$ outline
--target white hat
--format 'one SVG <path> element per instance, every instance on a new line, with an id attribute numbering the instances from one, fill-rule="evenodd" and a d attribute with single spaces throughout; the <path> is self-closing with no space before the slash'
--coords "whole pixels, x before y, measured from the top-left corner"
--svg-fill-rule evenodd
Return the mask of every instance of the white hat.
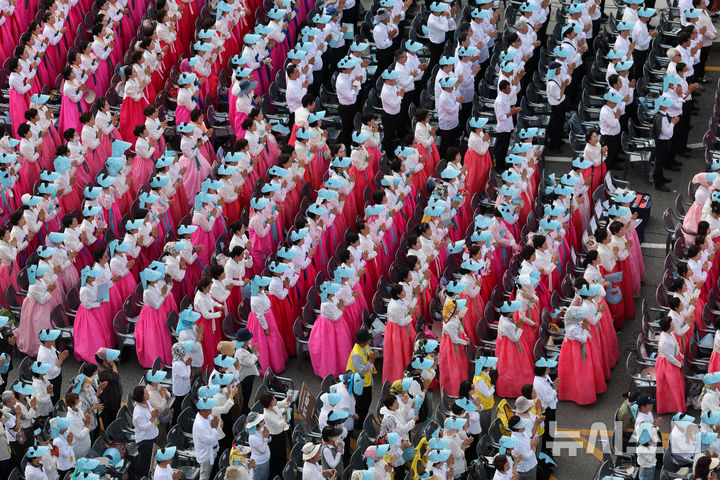
<path id="1" fill-rule="evenodd" d="M 248 429 L 256 426 L 264 420 L 264 415 L 256 412 L 252 412 L 247 416 L 246 427 Z"/>
<path id="2" fill-rule="evenodd" d="M 311 442 L 308 442 L 302 447 L 303 461 L 309 460 L 315 457 L 318 453 L 320 449 L 321 445 L 319 444 L 315 444 Z"/>

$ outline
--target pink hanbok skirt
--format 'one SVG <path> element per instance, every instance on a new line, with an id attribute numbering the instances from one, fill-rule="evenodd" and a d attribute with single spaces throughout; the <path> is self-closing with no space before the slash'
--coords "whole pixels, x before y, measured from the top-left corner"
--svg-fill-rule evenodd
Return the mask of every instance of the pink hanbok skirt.
<path id="1" fill-rule="evenodd" d="M 508 398 L 516 398 L 521 395 L 521 389 L 523 385 L 531 384 L 533 380 L 533 376 L 534 366 L 527 353 L 520 348 L 516 343 L 511 341 L 506 337 L 497 338 L 495 354 L 498 358 L 497 371 L 498 369 L 497 392 L 497 396 Z"/>
<path id="2" fill-rule="evenodd" d="M 565 339 L 562 344 L 558 365 L 558 376 L 560 383 L 558 390 L 558 396 L 560 400 L 572 401 L 580 405 L 588 405 L 594 403 L 597 399 L 597 394 L 605 391 L 605 382 L 601 371 L 595 367 L 594 363 L 598 361 L 592 344 L 589 342 L 584 345 L 575 340 Z M 599 389 L 600 385 L 604 388 Z"/>
<path id="3" fill-rule="evenodd" d="M 203 333 L 202 344 L 204 360 L 203 361 L 203 369 L 209 366 L 212 368 L 214 364 L 214 357 L 218 352 L 217 347 L 218 343 L 224 339 L 222 327 L 223 316 L 222 314 L 217 319 L 208 319 L 201 317 L 198 321 L 199 324 L 203 325 Z M 216 312 L 223 312 L 220 310 L 216 310 Z"/>
<path id="4" fill-rule="evenodd" d="M 258 345 L 258 358 L 262 367 L 261 372 L 262 374 L 268 366 L 276 373 L 284 371 L 288 355 L 285 349 L 283 340 L 278 330 L 272 311 L 267 311 L 264 316 L 268 327 L 269 334 L 266 335 L 260 324 L 255 312 L 251 312 L 248 318 L 247 328 L 253 333 L 252 343 Z"/>
<path id="5" fill-rule="evenodd" d="M 73 335 L 74 337 L 74 350 L 75 356 L 78 361 L 86 361 L 91 363 L 95 363 L 95 354 L 101 348 L 111 348 L 116 342 L 109 342 L 107 328 L 107 320 L 105 316 L 111 314 L 111 310 L 106 307 L 110 304 L 105 302 L 101 307 L 90 309 L 86 309 L 82 304 L 78 309 L 75 318 Z"/>
<path id="6" fill-rule="evenodd" d="M 165 302 L 158 311 L 148 305 L 143 306 L 140 313 L 135 331 L 137 356 L 140 364 L 145 368 L 150 368 L 156 358 L 160 358 L 166 365 L 172 362 L 171 353 L 172 340 L 166 326 L 167 312 L 165 306 Z M 172 294 L 166 298 L 172 299 Z"/>
<path id="7" fill-rule="evenodd" d="M 33 357 L 37 356 L 37 352 L 40 345 L 38 335 L 41 330 L 52 328 L 50 321 L 50 315 L 54 305 L 51 299 L 42 304 L 29 297 L 25 297 L 22 303 L 22 307 L 19 325 L 15 332 L 18 349 L 29 356 Z"/>
<path id="8" fill-rule="evenodd" d="M 666 413 L 685 412 L 687 408 L 685 392 L 686 387 L 685 380 L 682 369 L 673 365 L 662 356 L 658 356 L 655 366 L 655 371 L 657 387 L 657 413 L 661 415 Z"/>
<path id="9" fill-rule="evenodd" d="M 392 382 L 402 378 L 405 369 L 411 361 L 416 333 L 411 321 L 407 326 L 401 326 L 394 322 L 388 320 L 384 336 L 384 353 L 382 378 L 383 384 L 387 381 Z M 441 357 L 442 355 L 442 346 L 441 348 Z"/>
<path id="10" fill-rule="evenodd" d="M 308 343 L 313 370 L 317 376 L 323 378 L 329 374 L 336 376 L 346 372 L 347 361 L 354 344 L 354 335 L 348 328 L 347 323 L 341 318 L 335 321 L 320 315 L 313 325 Z"/>
<path id="11" fill-rule="evenodd" d="M 449 395 L 458 396 L 460 383 L 469 378 L 469 362 L 464 345 L 453 343 L 451 339 L 446 335 L 442 335 L 440 342 L 440 347 L 438 360 L 440 377 L 440 385 Z"/>

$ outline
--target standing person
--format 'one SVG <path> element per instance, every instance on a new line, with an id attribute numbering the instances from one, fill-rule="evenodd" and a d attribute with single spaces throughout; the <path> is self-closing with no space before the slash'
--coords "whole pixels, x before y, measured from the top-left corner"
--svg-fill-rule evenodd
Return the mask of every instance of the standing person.
<path id="1" fill-rule="evenodd" d="M 256 412 L 252 412 L 247 416 L 246 427 L 249 434 L 248 443 L 251 449 L 251 460 L 255 462 L 255 466 L 253 472 L 253 480 L 268 480 L 269 474 L 270 450 L 269 446 L 270 438 L 270 434 L 264 423 L 264 416 Z"/>
<path id="2" fill-rule="evenodd" d="M 76 457 L 72 447 L 73 439 L 73 434 L 68 432 L 71 421 L 70 417 L 57 417 L 50 420 L 50 427 L 53 447 L 57 450 L 57 471 L 59 479 L 64 479 L 66 474 L 75 467 Z"/>
<path id="3" fill-rule="evenodd" d="M 682 370 L 684 359 L 677 341 L 676 337 L 672 334 L 674 330 L 673 323 L 670 317 L 663 317 L 659 323 L 661 332 L 658 343 L 658 354 L 655 365 L 657 386 L 657 413 L 661 415 L 665 413 L 686 411 L 685 380 Z"/>
<path id="4" fill-rule="evenodd" d="M 98 383 L 106 383 L 106 386 L 99 395 L 99 400 L 103 405 L 103 410 L 101 413 L 101 418 L 105 427 L 115 420 L 120 407 L 123 392 L 117 367 L 117 362 L 121 353 L 120 350 L 105 348 L 100 348 L 95 355 L 95 360 L 98 367 Z"/>
<path id="5" fill-rule="evenodd" d="M 246 416 L 250 410 L 250 401 L 252 392 L 252 388 L 255 378 L 259 373 L 258 367 L 259 363 L 258 358 L 258 345 L 251 343 L 253 335 L 248 328 L 240 328 L 237 333 L 234 341 L 236 348 L 234 355 L 238 363 L 238 370 L 237 374 L 241 387 L 243 402 L 241 414 Z"/>
<path id="6" fill-rule="evenodd" d="M 517 441 L 516 445 L 513 449 L 513 456 L 517 458 L 517 468 L 518 480 L 536 480 L 537 462 L 536 449 L 541 439 L 535 435 L 538 423 L 543 417 L 538 417 L 534 424 L 527 418 L 522 418 L 516 415 L 508 419 L 508 426 L 511 433 L 511 438 Z"/>
<path id="7" fill-rule="evenodd" d="M 397 139 L 395 134 L 398 130 L 400 122 L 408 120 L 402 119 L 400 114 L 401 110 L 402 99 L 405 93 L 404 89 L 398 88 L 397 81 L 401 73 L 396 70 L 387 70 L 382 72 L 382 78 L 384 82 L 381 92 L 382 111 L 381 116 L 384 130 L 382 144 L 382 149 L 390 158 L 394 158 L 394 144 Z"/>
<path id="8" fill-rule="evenodd" d="M 456 86 L 458 82 L 458 77 L 445 77 L 439 82 L 442 89 L 439 100 L 437 98 L 437 112 L 439 119 L 438 130 L 441 141 L 440 146 L 440 156 L 444 157 L 448 148 L 457 145 L 459 138 L 462 133 L 462 128 L 459 123 L 459 117 L 461 106 L 465 100 L 463 96 L 456 93 Z"/>
<path id="9" fill-rule="evenodd" d="M 391 383 L 402 378 L 405 367 L 409 364 L 412 357 L 413 345 L 416 334 L 413 323 L 413 317 L 417 311 L 417 307 L 408 308 L 408 300 L 406 292 L 401 284 L 394 284 L 390 289 L 390 300 L 387 306 L 387 319 L 384 337 L 388 345 L 394 347 L 386 350 L 382 377 L 383 383 L 387 381 Z"/>
<path id="10" fill-rule="evenodd" d="M 356 103 L 358 98 L 360 83 L 359 78 L 353 75 L 354 67 L 359 64 L 359 60 L 355 57 L 351 58 L 345 57 L 338 64 L 339 72 L 337 76 L 335 85 L 338 99 L 338 110 L 341 120 L 341 133 L 339 138 L 339 142 L 345 145 L 348 150 L 350 149 L 351 132 L 354 130 L 354 119 L 357 109 Z"/>
<path id="11" fill-rule="evenodd" d="M 607 168 L 612 169 L 617 169 L 622 167 L 618 164 L 618 156 L 621 146 L 621 136 L 620 117 L 622 112 L 619 106 L 623 99 L 623 97 L 617 93 L 610 91 L 605 94 L 604 99 L 607 103 L 601 108 L 599 120 L 600 124 L 601 144 L 608 147 L 606 161 Z"/>
<path id="12" fill-rule="evenodd" d="M 136 386 L 133 392 L 132 398 L 135 404 L 133 411 L 133 426 L 135 434 L 135 440 L 138 450 L 138 457 L 133 463 L 133 471 L 135 479 L 139 479 L 144 476 L 148 475 L 152 458 L 153 445 L 158 434 L 157 419 L 159 412 L 157 409 L 151 409 L 149 402 L 149 394 L 145 386 Z"/>
<path id="13" fill-rule="evenodd" d="M 190 392 L 191 386 L 191 367 L 192 359 L 190 354 L 194 345 L 194 341 L 189 340 L 182 342 L 177 342 L 171 347 L 171 352 L 173 360 L 172 365 L 172 394 L 175 397 L 173 401 L 174 407 L 173 423 L 175 423 L 179 415 L 182 403 L 186 395 Z"/>
<path id="14" fill-rule="evenodd" d="M 218 433 L 217 429 L 219 424 L 220 417 L 212 415 L 212 410 L 217 403 L 217 398 L 202 398 L 197 401 L 196 406 L 198 410 L 194 421 L 192 430 L 193 442 L 195 449 L 196 459 L 200 466 L 199 480 L 208 480 L 210 479 L 218 448 Z"/>
<path id="15" fill-rule="evenodd" d="M 355 343 L 348 359 L 346 369 L 363 377 L 363 386 L 362 391 L 358 393 L 353 388 L 353 395 L 355 399 L 357 419 L 355 424 L 362 426 L 371 404 L 372 400 L 372 394 L 373 374 L 377 372 L 374 365 L 374 361 L 379 357 L 379 351 L 369 349 L 372 338 L 371 333 L 364 327 L 356 332 Z"/>
<path id="16" fill-rule="evenodd" d="M 670 117 L 666 109 L 675 103 L 675 99 L 664 95 L 659 97 L 655 101 L 655 105 L 656 113 L 652 131 L 655 142 L 655 166 L 654 177 L 655 189 L 659 191 L 668 192 L 672 191 L 665 184 L 672 180 L 664 176 L 664 169 L 667 168 L 674 171 L 681 170 L 673 165 L 674 161 L 673 148 L 672 141 L 674 133 L 674 127 L 679 122 L 679 117 Z"/>
<path id="17" fill-rule="evenodd" d="M 326 480 L 336 480 L 337 478 L 336 472 L 334 469 L 322 470 L 320 462 L 321 452 L 321 445 L 308 442 L 302 447 L 303 471 L 302 480 Z M 258 480 L 256 477 L 254 480 Z"/>
<path id="18" fill-rule="evenodd" d="M 270 435 L 269 450 L 270 448 L 270 455 L 269 478 L 273 479 L 277 476 L 282 474 L 283 469 L 287 461 L 287 433 L 290 427 L 288 423 L 289 402 L 293 396 L 288 396 L 279 403 L 272 393 L 263 391 L 258 400 L 263 408 L 263 416 L 266 427 Z"/>
<path id="19" fill-rule="evenodd" d="M 511 101 L 512 88 L 510 82 L 506 80 L 500 80 L 498 87 L 498 94 L 494 103 L 494 112 L 497 120 L 496 133 L 496 143 L 494 148 L 495 166 L 497 170 L 505 170 L 506 166 L 505 160 L 509 146 L 512 132 L 514 128 L 513 116 L 521 111 L 521 107 L 515 107 Z"/>
<path id="20" fill-rule="evenodd" d="M 60 330 L 54 329 L 48 329 L 40 332 L 39 339 L 41 343 L 38 349 L 37 357 L 37 361 L 51 364 L 52 367 L 45 377 L 53 387 L 52 402 L 54 406 L 60 398 L 62 389 L 62 372 L 61 368 L 62 364 L 69 356 L 67 349 L 60 353 L 56 350 L 55 342 L 61 334 Z"/>
<path id="21" fill-rule="evenodd" d="M 391 23 L 391 12 L 383 8 L 379 8 L 376 13 L 375 18 L 376 23 L 372 32 L 374 43 L 376 47 L 377 69 L 378 74 L 382 74 L 389 67 L 393 60 L 393 40 L 399 33 L 398 27 Z"/>
<path id="22" fill-rule="evenodd" d="M 638 425 L 637 432 L 637 461 L 639 469 L 638 480 L 653 480 L 657 461 L 655 442 L 654 435 L 655 428 L 652 423 L 644 422 Z"/>
<path id="23" fill-rule="evenodd" d="M 177 451 L 177 447 L 172 446 L 161 449 L 158 449 L 155 455 L 156 465 L 153 475 L 153 480 L 180 480 L 183 476 L 183 471 L 179 469 L 174 471 L 171 466 L 171 463 Z"/>
<path id="24" fill-rule="evenodd" d="M 549 374 L 551 368 L 557 367 L 557 361 L 545 358 L 541 358 L 535 362 L 535 376 L 533 382 L 533 388 L 539 400 L 540 400 L 545 418 L 545 428 L 541 438 L 542 442 L 541 446 L 541 450 L 547 452 L 552 450 L 548 450 L 547 442 L 552 436 L 550 432 L 555 429 L 556 411 L 558 398 L 557 389 L 560 382 L 559 378 L 552 380 Z"/>
<path id="25" fill-rule="evenodd" d="M 562 78 L 557 75 L 557 71 L 563 65 L 558 62 L 551 62 L 548 67 L 547 76 L 547 90 L 548 102 L 551 107 L 551 114 L 548 126 L 548 146 L 551 151 L 559 152 L 563 142 L 565 115 L 570 106 L 570 102 L 567 98 L 565 93 L 570 81 L 569 77 Z"/>

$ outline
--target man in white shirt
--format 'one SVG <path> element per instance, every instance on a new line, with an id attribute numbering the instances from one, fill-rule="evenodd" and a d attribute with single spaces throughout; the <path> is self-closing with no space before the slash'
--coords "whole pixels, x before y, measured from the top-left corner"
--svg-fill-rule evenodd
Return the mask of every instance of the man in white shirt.
<path id="1" fill-rule="evenodd" d="M 637 43 L 632 55 L 634 61 L 633 68 L 633 78 L 637 79 L 642 77 L 642 71 L 648 55 L 651 41 L 658 35 L 658 31 L 649 32 L 648 27 L 649 21 L 656 14 L 656 9 L 643 7 L 637 10 L 637 14 L 639 18 L 635 23 L 631 32 L 631 38 Z"/>
<path id="2" fill-rule="evenodd" d="M 509 146 L 512 132 L 514 127 L 513 116 L 521 111 L 521 107 L 516 107 L 510 103 L 510 97 L 512 89 L 510 83 L 506 80 L 501 80 L 498 86 L 498 94 L 494 103 L 494 110 L 497 122 L 496 131 L 496 142 L 494 152 L 496 167 L 500 170 L 506 170 L 505 160 Z"/>
<path id="3" fill-rule="evenodd" d="M 447 3 L 440 1 L 438 2 L 433 2 L 430 6 L 431 13 L 428 17 L 427 22 L 428 35 L 430 42 L 429 46 L 430 52 L 429 69 L 431 70 L 439 60 L 443 53 L 444 47 L 448 32 L 450 31 L 450 17 L 451 19 L 450 7 Z"/>
<path id="4" fill-rule="evenodd" d="M 438 128 L 441 141 L 439 152 L 441 157 L 444 158 L 446 152 L 449 147 L 457 144 L 462 131 L 459 125 L 459 118 L 460 106 L 464 100 L 463 96 L 456 95 L 455 89 L 458 82 L 458 77 L 453 76 L 442 79 L 441 84 L 442 90 L 440 96 L 436 103 L 436 107 L 439 120 Z"/>
<path id="5" fill-rule="evenodd" d="M 537 463 L 536 449 L 541 439 L 535 435 L 536 427 L 529 418 L 522 418 L 516 415 L 509 419 L 508 425 L 511 432 L 511 437 L 518 442 L 512 451 L 514 457 L 521 455 L 522 457 L 517 463 L 517 471 L 519 480 L 535 480 Z"/>
<path id="6" fill-rule="evenodd" d="M 388 70 L 381 73 L 384 81 L 381 93 L 381 99 L 383 110 L 381 116 L 384 131 L 382 143 L 382 148 L 390 158 L 394 158 L 394 144 L 398 127 L 398 123 L 402 121 L 408 122 L 407 116 L 404 120 L 401 114 L 401 103 L 405 92 L 403 88 L 398 88 L 397 81 L 401 72 Z"/>
<path id="7" fill-rule="evenodd" d="M 334 469 L 322 470 L 320 464 L 320 456 L 321 445 L 308 442 L 302 447 L 303 461 L 304 461 L 303 465 L 302 480 L 330 480 L 337 480 L 337 471 Z"/>
<path id="8" fill-rule="evenodd" d="M 375 16 L 375 19 L 377 23 L 373 29 L 373 38 L 376 48 L 377 70 L 379 75 L 389 67 L 393 60 L 393 40 L 399 33 L 398 27 L 391 23 L 391 12 L 383 8 L 379 8 Z"/>
<path id="9" fill-rule="evenodd" d="M 286 73 L 288 78 L 286 90 L 286 100 L 290 114 L 289 119 L 289 125 L 293 125 L 295 111 L 299 110 L 302 106 L 302 98 L 307 93 L 308 85 L 308 80 L 301 78 L 301 73 L 297 65 L 291 63 L 287 66 Z"/>
<path id="10" fill-rule="evenodd" d="M 350 147 L 351 133 L 354 128 L 354 118 L 357 111 L 357 106 L 358 95 L 361 84 L 361 79 L 353 75 L 353 70 L 360 62 L 357 57 L 345 57 L 337 64 L 340 71 L 336 78 L 336 82 L 335 87 L 339 103 L 338 112 L 341 118 L 341 130 L 339 142 L 346 146 L 347 151 L 350 151 Z"/>
<path id="11" fill-rule="evenodd" d="M 197 401 L 196 405 L 198 412 L 193 423 L 192 433 L 196 459 L 200 467 L 199 480 L 209 480 L 217 452 L 218 446 L 218 433 L 217 429 L 220 419 L 212 414 L 212 410 L 217 403 L 217 398 L 202 398 Z"/>
<path id="12" fill-rule="evenodd" d="M 569 107 L 569 102 L 565 94 L 566 89 L 570 82 L 570 77 L 562 78 L 558 75 L 558 71 L 561 66 L 560 62 L 552 62 L 548 65 L 547 78 L 547 84 L 546 88 L 548 101 L 551 107 L 551 114 L 548 126 L 548 147 L 553 151 L 559 151 L 563 142 L 565 114 Z"/>
<path id="13" fill-rule="evenodd" d="M 458 47 L 457 54 L 459 60 L 455 65 L 454 70 L 455 74 L 458 78 L 458 83 L 457 90 L 459 95 L 463 97 L 463 101 L 460 109 L 459 120 L 460 125 L 464 127 L 472 112 L 472 104 L 475 86 L 475 79 L 478 75 L 481 69 L 481 65 L 476 62 L 478 50 L 474 47 Z M 461 37 L 467 35 L 461 33 Z"/>
<path id="14" fill-rule="evenodd" d="M 536 394 L 536 398 L 540 400 L 542 408 L 542 413 L 545 417 L 545 429 L 541 438 L 542 444 L 541 451 L 551 451 L 547 447 L 547 443 L 551 436 L 551 430 L 554 432 L 556 425 L 554 425 L 556 418 L 556 410 L 558 399 L 557 389 L 560 380 L 557 378 L 553 381 L 549 374 L 549 369 L 557 367 L 557 361 L 545 358 L 542 358 L 535 362 L 535 374 L 533 382 L 533 388 Z"/>
<path id="15" fill-rule="evenodd" d="M 674 166 L 673 143 L 674 126 L 678 123 L 680 117 L 672 117 L 667 114 L 667 108 L 675 102 L 674 99 L 664 95 L 656 99 L 655 104 L 657 110 L 653 127 L 653 136 L 655 140 L 655 155 L 656 159 L 655 164 L 654 181 L 656 190 L 666 192 L 670 191 L 666 184 L 671 181 L 663 175 L 664 167 L 674 171 L 680 171 L 679 167 Z"/>
<path id="16" fill-rule="evenodd" d="M 55 343 L 61 332 L 55 329 L 49 329 L 43 330 L 39 333 L 39 339 L 41 343 L 38 349 L 37 357 L 37 361 L 49 363 L 53 366 L 45 376 L 46 380 L 50 382 L 53 387 L 52 401 L 55 405 L 60 398 L 62 390 L 62 376 L 61 365 L 69 357 L 69 352 L 66 350 L 60 353 L 56 350 Z"/>
<path id="17" fill-rule="evenodd" d="M 617 163 L 618 159 L 618 155 L 621 145 L 621 134 L 620 121 L 621 111 L 618 107 L 623 98 L 617 93 L 611 91 L 606 93 L 604 97 L 606 104 L 601 108 L 599 121 L 600 121 L 601 144 L 608 147 L 608 153 L 606 159 L 607 168 L 620 168 Z"/>

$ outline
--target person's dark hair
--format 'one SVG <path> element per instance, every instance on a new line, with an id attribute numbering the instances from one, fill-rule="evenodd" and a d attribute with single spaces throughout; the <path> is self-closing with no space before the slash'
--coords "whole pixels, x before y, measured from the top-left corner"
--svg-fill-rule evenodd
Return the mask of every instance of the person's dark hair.
<path id="1" fill-rule="evenodd" d="M 692 259 L 700 253 L 700 246 L 696 245 L 692 245 L 688 248 L 687 257 L 688 259 Z"/>
<path id="2" fill-rule="evenodd" d="M 144 401 L 145 387 L 146 386 L 136 386 L 133 390 L 132 394 L 132 398 L 134 402 L 138 403 L 142 403 Z"/>
<path id="3" fill-rule="evenodd" d="M 237 245 L 233 247 L 233 248 L 230 252 L 230 257 L 234 258 L 242 255 L 245 251 L 244 247 Z"/>
<path id="4" fill-rule="evenodd" d="M 389 409 L 391 407 L 397 402 L 397 398 L 393 395 L 387 394 L 382 399 L 382 403 L 385 407 Z"/>
<path id="5" fill-rule="evenodd" d="M 697 232 L 698 236 L 703 236 L 707 235 L 710 229 L 710 226 L 708 222 L 704 220 L 702 220 L 698 223 Z"/>
<path id="6" fill-rule="evenodd" d="M 346 236 L 345 240 L 348 245 L 352 245 L 359 241 L 360 239 L 359 235 L 355 232 L 349 232 Z"/>
<path id="7" fill-rule="evenodd" d="M 471 393 L 473 390 L 473 385 L 471 381 L 466 379 L 462 381 L 459 387 L 459 397 L 464 398 L 469 398 Z"/>
<path id="8" fill-rule="evenodd" d="M 92 111 L 88 110 L 88 111 L 82 113 L 79 117 L 79 121 L 84 125 L 91 121 L 93 119 L 93 115 Z"/>
<path id="9" fill-rule="evenodd" d="M 35 108 L 29 108 L 24 114 L 25 119 L 29 121 L 38 115 L 38 110 Z"/>
<path id="10" fill-rule="evenodd" d="M 198 108 L 194 108 L 191 112 L 190 114 L 190 118 L 192 122 L 194 122 L 198 120 L 203 114 L 202 110 Z"/>
<path id="11" fill-rule="evenodd" d="M 585 268 L 586 268 L 598 259 L 599 255 L 597 251 L 598 250 L 591 250 L 586 253 L 585 258 L 583 264 Z"/>
<path id="12" fill-rule="evenodd" d="M 415 119 L 419 122 L 424 121 L 429 115 L 429 111 L 425 108 L 421 108 L 415 111 Z"/>
<path id="13" fill-rule="evenodd" d="M 342 429 L 334 426 L 327 425 L 323 429 L 321 433 L 322 437 L 322 441 L 329 442 L 331 438 L 339 437 L 342 433 Z"/>
<path id="14" fill-rule="evenodd" d="M 619 75 L 617 74 L 613 74 L 608 77 L 608 84 L 611 86 L 615 85 L 618 81 L 619 83 Z"/>
<path id="15" fill-rule="evenodd" d="M 582 277 L 578 277 L 574 282 L 574 288 L 578 290 L 579 290 L 584 286 L 586 286 L 590 284 Z"/>
<path id="16" fill-rule="evenodd" d="M 403 287 L 399 284 L 393 284 L 390 289 L 390 292 L 389 292 L 391 299 L 395 299 L 396 300 L 400 298 L 400 295 L 403 291 Z"/>
<path id="17" fill-rule="evenodd" d="M 379 189 L 374 191 L 372 195 L 372 199 L 375 204 L 381 204 L 385 198 L 386 196 L 385 192 L 383 189 Z"/>
<path id="18" fill-rule="evenodd" d="M 450 407 L 451 413 L 456 416 L 460 416 L 464 414 L 464 409 L 455 403 L 453 402 Z"/>
<path id="19" fill-rule="evenodd" d="M 244 130 L 248 130 L 254 125 L 254 121 L 252 118 L 248 117 L 243 120 L 242 125 L 241 125 Z"/>
<path id="20" fill-rule="evenodd" d="M 679 291 L 685 286 L 685 282 L 684 278 L 675 278 L 671 283 L 668 289 L 669 291 L 674 293 Z"/>
<path id="21" fill-rule="evenodd" d="M 598 243 L 602 243 L 608 236 L 609 234 L 607 229 L 603 227 L 599 227 L 599 228 L 595 230 L 594 235 L 595 238 Z"/>
<path id="22" fill-rule="evenodd" d="M 355 337 L 355 343 L 359 344 L 360 345 L 370 342 L 372 338 L 372 336 L 368 329 L 364 327 L 362 327 L 356 332 Z"/>
<path id="23" fill-rule="evenodd" d="M 430 226 L 426 223 L 421 223 L 417 225 L 415 231 L 419 238 L 421 236 L 430 229 Z"/>
<path id="24" fill-rule="evenodd" d="M 534 366 L 534 376 L 544 377 L 547 369 L 546 367 L 542 367 Z"/>
<path id="25" fill-rule="evenodd" d="M 707 480 L 710 475 L 710 466 L 712 459 L 709 455 L 704 455 L 698 459 L 695 465 L 693 475 L 693 480 Z"/>
<path id="26" fill-rule="evenodd" d="M 214 265 L 216 266 L 211 267 L 210 271 L 212 278 L 217 280 L 224 273 L 224 269 L 223 267 L 219 265 Z"/>
<path id="27" fill-rule="evenodd" d="M 306 107 L 310 105 L 315 102 L 315 97 L 311 94 L 308 93 L 303 96 L 301 100 L 302 107 Z"/>
<path id="28" fill-rule="evenodd" d="M 259 401 L 262 407 L 265 408 L 269 408 L 274 398 L 273 394 L 269 392 L 265 392 L 261 393 L 259 397 Z"/>
<path id="29" fill-rule="evenodd" d="M 349 250 L 345 249 L 344 249 L 337 253 L 337 259 L 342 263 L 346 263 L 350 258 L 350 254 Z"/>
<path id="30" fill-rule="evenodd" d="M 128 65 L 124 67 L 123 72 L 126 79 L 131 77 L 133 73 L 133 67 L 132 65 Z"/>
<path id="31" fill-rule="evenodd" d="M 532 398 L 533 389 L 533 385 L 531 384 L 526 384 L 521 387 L 521 393 L 525 398 L 530 399 Z"/>
<path id="32" fill-rule="evenodd" d="M 510 83 L 506 80 L 501 80 L 499 83 L 498 88 L 500 91 L 504 91 L 506 88 L 510 87 Z"/>
<path id="33" fill-rule="evenodd" d="M 536 249 L 537 249 L 544 245 L 546 241 L 546 236 L 541 234 L 534 234 L 533 237 L 532 242 L 532 246 Z"/>
<path id="34" fill-rule="evenodd" d="M 447 149 L 445 159 L 449 162 L 455 159 L 456 156 L 461 153 L 459 148 L 452 146 Z"/>
<path id="35" fill-rule="evenodd" d="M 196 287 L 196 291 L 202 291 L 209 287 L 211 285 L 211 281 L 210 278 L 206 277 L 202 277 L 198 282 Z"/>
<path id="36" fill-rule="evenodd" d="M 138 137 L 145 132 L 146 128 L 145 124 L 139 124 L 135 126 L 133 130 L 133 136 L 134 134 L 137 138 Z"/>
<path id="37" fill-rule="evenodd" d="M 81 368 L 81 373 L 87 377 L 90 377 L 95 374 L 97 370 L 97 366 L 94 364 L 88 362 L 84 362 Z"/>
<path id="38" fill-rule="evenodd" d="M 65 396 L 65 402 L 68 407 L 74 407 L 79 401 L 79 395 L 73 392 L 71 392 Z"/>
<path id="39" fill-rule="evenodd" d="M 24 138 L 30 131 L 30 127 L 27 123 L 23 123 L 18 126 L 17 133 L 19 137 Z"/>
<path id="40" fill-rule="evenodd" d="M 514 43 L 519 40 L 519 35 L 515 32 L 510 32 L 507 36 L 507 44 L 510 45 L 513 43 Z"/>
<path id="41" fill-rule="evenodd" d="M 508 460 L 506 455 L 498 454 L 493 459 L 492 463 L 496 471 L 498 471 L 503 472 L 505 468 L 508 463 Z"/>
<path id="42" fill-rule="evenodd" d="M 63 227 L 67 228 L 70 227 L 76 218 L 73 214 L 67 214 L 62 217 L 62 221 Z"/>
<path id="43" fill-rule="evenodd" d="M 148 105 L 143 109 L 143 113 L 145 116 L 149 116 L 154 114 L 157 110 L 157 109 L 158 108 L 153 105 Z"/>
<path id="44" fill-rule="evenodd" d="M 105 255 L 106 251 L 104 248 L 97 248 L 93 253 L 93 258 L 94 262 L 99 262 L 101 258 Z"/>
<path id="45" fill-rule="evenodd" d="M 239 138 L 235 143 L 235 151 L 240 151 L 247 147 L 248 147 L 249 143 L 247 139 L 243 138 Z"/>
<path id="46" fill-rule="evenodd" d="M 529 245 L 524 245 L 526 246 L 523 246 L 520 253 L 523 259 L 527 261 L 529 261 L 535 253 L 535 249 L 533 246 Z"/>
<path id="47" fill-rule="evenodd" d="M 678 45 L 681 45 L 689 41 L 690 41 L 691 34 L 684 30 L 679 33 L 678 34 L 677 39 L 678 41 Z"/>
<path id="48" fill-rule="evenodd" d="M 681 306 L 681 302 L 680 298 L 676 297 L 670 297 L 667 302 L 667 306 L 672 310 L 676 310 Z"/>
<path id="49" fill-rule="evenodd" d="M 623 227 L 622 223 L 616 220 L 612 222 L 611 222 L 609 226 L 609 228 L 610 232 L 614 235 L 620 232 Z"/>
<path id="50" fill-rule="evenodd" d="M 669 330 L 672 325 L 672 321 L 670 317 L 666 316 L 659 320 L 659 326 L 661 330 L 661 331 L 666 332 Z"/>
<path id="51" fill-rule="evenodd" d="M 139 63 L 143 58 L 143 52 L 139 51 L 134 51 L 131 56 L 131 60 L 130 64 L 133 65 Z"/>
<path id="52" fill-rule="evenodd" d="M 72 50 L 73 51 L 68 52 L 67 57 L 68 57 L 68 61 L 70 64 L 74 64 L 76 61 L 78 57 L 78 53 L 76 51 Z"/>

